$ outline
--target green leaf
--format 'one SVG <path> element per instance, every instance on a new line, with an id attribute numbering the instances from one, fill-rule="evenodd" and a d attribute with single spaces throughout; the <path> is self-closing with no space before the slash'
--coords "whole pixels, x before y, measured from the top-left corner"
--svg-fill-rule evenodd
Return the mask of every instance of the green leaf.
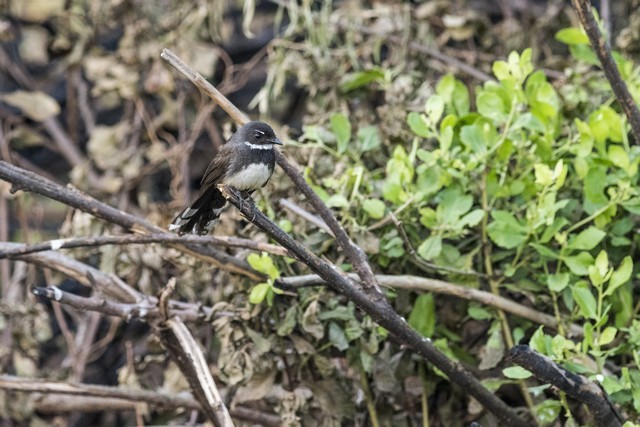
<path id="1" fill-rule="evenodd" d="M 467 313 L 472 319 L 479 320 L 486 320 L 493 319 L 494 315 L 493 313 L 484 307 L 479 306 L 475 305 L 469 305 L 467 309 Z"/>
<path id="2" fill-rule="evenodd" d="M 524 368 L 517 366 L 512 366 L 502 370 L 503 375 L 508 378 L 513 379 L 526 379 L 531 377 L 532 373 Z"/>
<path id="3" fill-rule="evenodd" d="M 442 199 L 437 208 L 438 217 L 441 222 L 448 224 L 453 224 L 457 223 L 461 215 L 467 213 L 473 204 L 473 197 L 467 194 L 463 194 L 458 187 L 451 187 L 444 190 L 441 194 Z"/>
<path id="4" fill-rule="evenodd" d="M 549 289 L 553 292 L 560 292 L 565 289 L 569 282 L 569 278 L 570 278 L 568 273 L 559 273 L 555 274 L 547 275 L 547 285 Z"/>
<path id="5" fill-rule="evenodd" d="M 439 235 L 432 235 L 422 242 L 422 244 L 418 247 L 417 252 L 423 259 L 427 260 L 431 260 L 440 255 L 442 248 L 442 237 Z"/>
<path id="6" fill-rule="evenodd" d="M 478 113 L 494 121 L 495 123 L 500 124 L 505 123 L 508 117 L 508 112 L 503 99 L 499 95 L 494 92 L 484 90 L 479 93 L 476 100 Z"/>
<path id="7" fill-rule="evenodd" d="M 484 217 L 485 213 L 483 209 L 475 209 L 465 215 L 460 219 L 456 225 L 461 228 L 468 226 L 473 227 L 480 223 Z"/>
<path id="8" fill-rule="evenodd" d="M 341 351 L 345 351 L 349 348 L 349 344 L 346 336 L 343 330 L 339 325 L 334 322 L 329 322 L 329 339 L 333 346 L 337 348 Z"/>
<path id="9" fill-rule="evenodd" d="M 540 425 L 551 425 L 558 417 L 562 408 L 561 402 L 557 400 L 547 399 L 542 402 L 535 405 L 534 409 L 535 415 Z"/>
<path id="10" fill-rule="evenodd" d="M 630 163 L 629 155 L 624 148 L 618 145 L 611 145 L 608 150 L 608 157 L 611 162 L 616 166 L 626 171 L 629 169 Z"/>
<path id="11" fill-rule="evenodd" d="M 410 112 L 407 117 L 407 122 L 412 132 L 416 135 L 424 138 L 428 138 L 432 136 L 433 132 L 429 128 L 425 120 L 425 116 L 419 113 L 415 112 Z"/>
<path id="12" fill-rule="evenodd" d="M 597 314 L 596 310 L 597 306 L 596 300 L 591 291 L 583 287 L 573 286 L 571 289 L 573 297 L 577 304 L 583 317 L 592 319 L 597 320 Z"/>
<path id="13" fill-rule="evenodd" d="M 570 237 L 569 243 L 567 247 L 570 249 L 585 250 L 590 250 L 596 247 L 602 240 L 606 236 L 606 232 L 603 231 L 593 226 L 591 226 L 584 230 L 572 239 Z"/>
<path id="14" fill-rule="evenodd" d="M 288 308 L 286 312 L 285 317 L 279 324 L 277 331 L 277 336 L 287 336 L 291 334 L 297 324 L 297 317 L 298 309 L 297 305 L 293 305 Z"/>
<path id="15" fill-rule="evenodd" d="M 535 243 L 530 243 L 529 246 L 533 247 L 539 254 L 545 257 L 551 258 L 554 259 L 559 259 L 559 255 L 552 250 L 546 246 L 541 244 Z"/>
<path id="16" fill-rule="evenodd" d="M 345 196 L 341 194 L 334 194 L 327 199 L 326 203 L 328 207 L 333 208 L 347 208 L 350 206 L 349 202 Z"/>
<path id="17" fill-rule="evenodd" d="M 498 210 L 491 213 L 494 221 L 488 225 L 487 230 L 490 238 L 497 245 L 506 249 L 512 249 L 517 247 L 526 241 L 527 237 L 526 228 L 520 224 L 513 214 L 507 211 Z"/>
<path id="18" fill-rule="evenodd" d="M 435 302 L 433 296 L 430 292 L 429 294 L 422 294 L 417 298 L 408 320 L 409 325 L 412 327 L 422 335 L 429 338 L 433 336 L 435 325 Z"/>
<path id="19" fill-rule="evenodd" d="M 482 153 L 486 152 L 487 141 L 485 140 L 485 136 L 479 124 L 474 124 L 472 125 L 463 126 L 460 131 L 460 139 L 463 144 L 474 153 Z"/>
<path id="20" fill-rule="evenodd" d="M 252 268 L 260 272 L 266 274 L 270 279 L 274 280 L 280 277 L 280 273 L 279 271 L 273 262 L 272 258 L 268 254 L 264 253 L 260 255 L 253 253 L 247 257 L 247 261 Z"/>
<path id="21" fill-rule="evenodd" d="M 364 201 L 362 206 L 365 211 L 371 218 L 378 219 L 382 218 L 384 216 L 386 207 L 384 203 L 378 199 L 368 199 Z"/>
<path id="22" fill-rule="evenodd" d="M 432 123 L 435 124 L 439 121 L 444 111 L 444 101 L 441 96 L 436 94 L 430 97 L 427 101 L 425 105 L 425 111 L 427 116 Z"/>
<path id="23" fill-rule="evenodd" d="M 380 138 L 377 126 L 369 125 L 371 126 L 364 126 L 358 129 L 357 137 L 360 144 L 360 148 L 361 152 L 365 152 L 370 151 L 376 149 L 380 146 Z"/>
<path id="24" fill-rule="evenodd" d="M 613 341 L 617 333 L 617 329 L 615 327 L 609 326 L 604 329 L 598 338 L 598 344 L 601 346 L 607 345 Z"/>
<path id="25" fill-rule="evenodd" d="M 271 286 L 267 283 L 261 283 L 256 285 L 252 288 L 250 293 L 249 298 L 250 303 L 255 304 L 259 304 L 263 302 L 266 297 Z"/>
<path id="26" fill-rule="evenodd" d="M 331 116 L 330 122 L 332 130 L 336 138 L 337 145 L 337 149 L 340 154 L 346 152 L 351 135 L 351 125 L 347 117 L 340 113 L 336 113 Z"/>
<path id="27" fill-rule="evenodd" d="M 625 208 L 625 210 L 635 215 L 640 215 L 640 197 L 634 197 L 620 204 Z"/>
<path id="28" fill-rule="evenodd" d="M 385 72 L 381 69 L 376 68 L 369 70 L 359 71 L 347 74 L 341 81 L 339 85 L 342 92 L 348 92 L 361 87 L 366 86 L 374 82 L 383 82 L 385 79 Z"/>
<path id="29" fill-rule="evenodd" d="M 573 27 L 567 28 L 561 30 L 556 33 L 555 38 L 559 41 L 568 45 L 582 45 L 589 44 L 589 40 L 587 34 L 580 28 Z"/>
<path id="30" fill-rule="evenodd" d="M 609 284 L 605 292 L 604 291 L 604 296 L 612 295 L 615 291 L 617 289 L 624 284 L 630 279 L 633 269 L 633 262 L 630 256 L 626 256 L 623 260 L 619 267 L 614 271 L 610 279 Z"/>
<path id="31" fill-rule="evenodd" d="M 544 187 L 549 186 L 553 183 L 553 174 L 551 170 L 548 165 L 544 164 L 534 164 L 534 174 L 536 183 Z"/>
<path id="32" fill-rule="evenodd" d="M 563 258 L 563 260 L 572 273 L 580 276 L 584 276 L 588 274 L 588 268 L 594 263 L 594 259 L 590 253 L 586 252 L 582 252 L 576 255 Z"/>

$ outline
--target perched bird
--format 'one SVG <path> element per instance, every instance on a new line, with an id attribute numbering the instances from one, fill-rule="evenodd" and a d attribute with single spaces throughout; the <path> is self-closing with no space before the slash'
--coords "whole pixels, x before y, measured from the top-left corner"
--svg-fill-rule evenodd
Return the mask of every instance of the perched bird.
<path id="1" fill-rule="evenodd" d="M 181 234 L 192 233 L 201 235 L 210 232 L 217 223 L 222 210 L 226 204 L 226 200 L 217 187 L 220 184 L 228 185 L 241 191 L 244 198 L 248 197 L 253 191 L 262 187 L 267 183 L 273 172 L 275 161 L 274 145 L 282 145 L 271 127 L 264 122 L 252 121 L 240 127 L 221 148 L 208 167 L 201 181 L 201 187 L 198 197 L 190 204 L 169 225 L 169 231 L 176 231 Z"/>

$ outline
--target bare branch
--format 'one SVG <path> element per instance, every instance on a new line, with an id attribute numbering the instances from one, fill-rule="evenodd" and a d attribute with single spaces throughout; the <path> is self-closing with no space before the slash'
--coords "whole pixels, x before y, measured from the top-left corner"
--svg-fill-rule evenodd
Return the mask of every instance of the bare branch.
<path id="1" fill-rule="evenodd" d="M 305 210 L 290 200 L 288 199 L 280 199 L 279 204 L 285 209 L 299 216 L 327 233 L 332 236 L 334 236 L 333 232 L 329 228 L 323 220 L 317 216 Z"/>
<path id="2" fill-rule="evenodd" d="M 144 235 L 123 235 L 80 237 L 74 238 L 56 239 L 35 244 L 6 248 L 0 247 L 0 259 L 7 258 L 13 258 L 17 256 L 44 251 L 85 247 L 93 247 L 107 245 L 123 245 L 157 243 L 173 243 L 211 245 L 235 248 L 242 248 L 265 252 L 281 256 L 289 256 L 288 252 L 282 247 L 258 241 L 226 236 L 206 236 L 188 235 L 180 236 L 174 233 L 155 233 Z"/>
<path id="3" fill-rule="evenodd" d="M 452 296 L 471 301 L 476 301 L 484 305 L 505 311 L 538 324 L 558 330 L 558 323 L 555 317 L 541 312 L 503 297 L 487 292 L 435 279 L 409 275 L 377 275 L 377 280 L 382 286 L 397 289 L 406 289 Z M 277 279 L 277 283 L 286 287 L 296 288 L 306 286 L 328 285 L 319 275 L 303 275 Z M 569 327 L 569 336 L 583 337 L 583 328 L 579 325 L 571 323 Z M 348 277 L 354 280 L 358 279 L 357 275 L 349 273 Z"/>
<path id="4" fill-rule="evenodd" d="M 176 278 L 172 278 L 162 292 L 158 300 L 158 304 L 161 315 L 165 317 L 162 322 L 154 327 L 155 332 L 160 338 L 163 345 L 188 381 L 195 396 L 202 406 L 203 410 L 209 419 L 217 427 L 232 427 L 233 423 L 212 376 L 209 367 L 201 349 L 183 322 L 179 317 L 168 318 L 169 314 L 167 311 L 169 298 L 175 288 Z"/>
<path id="5" fill-rule="evenodd" d="M 35 403 L 36 410 L 40 412 L 60 414 L 64 412 L 93 411 L 108 409 L 132 409 L 141 402 L 164 409 L 183 408 L 194 410 L 201 410 L 201 405 L 190 395 L 182 394 L 173 394 L 143 390 L 136 390 L 114 387 L 84 384 L 55 382 L 7 375 L 0 375 L 0 389 L 36 393 L 43 393 L 47 395 Z M 270 426 L 280 426 L 280 419 L 277 415 L 261 412 L 239 405 L 235 410 L 231 410 L 231 415 L 239 419 L 254 422 L 258 422 Z M 63 396 L 75 396 L 72 400 L 63 400 Z M 84 403 L 83 398 L 89 400 Z"/>
<path id="6" fill-rule="evenodd" d="M 126 213 L 99 201 L 92 197 L 74 188 L 65 188 L 34 173 L 17 167 L 6 162 L 0 160 L 0 178 L 13 184 L 12 191 L 22 190 L 34 192 L 58 201 L 72 207 L 83 211 L 108 222 L 119 225 L 130 231 L 141 234 L 158 233 L 166 233 L 166 231 L 136 216 Z M 219 268 L 232 272 L 244 275 L 255 280 L 261 280 L 265 277 L 260 273 L 255 272 L 247 263 L 214 248 L 209 245 L 201 245 L 172 243 L 171 246 L 209 262 Z"/>
<path id="7" fill-rule="evenodd" d="M 86 286 L 92 287 L 100 291 L 103 295 L 108 296 L 118 301 L 115 305 L 106 305 L 106 310 L 114 310 L 111 314 L 126 318 L 129 313 L 133 315 L 137 313 L 142 309 L 149 309 L 148 316 L 154 315 L 154 308 L 158 298 L 144 295 L 132 288 L 116 276 L 107 274 L 93 267 L 59 253 L 48 251 L 19 256 L 20 260 L 57 271 L 73 279 Z M 200 321 L 210 319 L 214 314 L 213 308 L 202 305 L 172 300 L 170 304 L 173 314 L 178 314 L 184 319 L 190 321 Z M 62 290 L 51 288 L 46 288 L 46 293 L 42 295 L 56 300 L 58 295 L 64 300 L 66 294 Z M 106 304 L 100 297 L 91 297 L 97 299 L 86 303 L 90 307 L 95 307 L 97 311 L 102 311 L 96 307 Z M 0 248 L 22 244 L 6 243 L 0 243 Z M 78 308 L 83 308 L 81 300 L 73 300 L 78 302 Z M 59 290 L 63 294 L 58 294 Z M 77 298 L 82 298 L 74 295 Z"/>

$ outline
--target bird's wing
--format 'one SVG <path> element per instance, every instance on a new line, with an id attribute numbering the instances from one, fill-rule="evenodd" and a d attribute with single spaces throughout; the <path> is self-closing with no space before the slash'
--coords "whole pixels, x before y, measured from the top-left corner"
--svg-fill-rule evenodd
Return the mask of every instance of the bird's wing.
<path id="1" fill-rule="evenodd" d="M 220 182 L 228 167 L 231 160 L 231 151 L 228 144 L 226 144 L 221 147 L 219 151 L 207 168 L 201 180 L 201 184 L 200 195 L 216 185 Z"/>

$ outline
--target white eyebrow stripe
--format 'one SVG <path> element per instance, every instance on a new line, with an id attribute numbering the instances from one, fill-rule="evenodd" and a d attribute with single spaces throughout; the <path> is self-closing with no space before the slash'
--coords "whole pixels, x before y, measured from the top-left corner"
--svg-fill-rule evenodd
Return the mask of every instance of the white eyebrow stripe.
<path id="1" fill-rule="evenodd" d="M 266 150 L 271 149 L 273 148 L 273 144 L 255 144 L 251 143 L 248 141 L 244 141 L 244 144 L 251 148 L 251 149 L 255 149 Z"/>
<path id="2" fill-rule="evenodd" d="M 260 130 L 255 129 L 257 130 L 255 131 L 261 134 L 261 135 L 265 135 L 265 132 Z"/>

